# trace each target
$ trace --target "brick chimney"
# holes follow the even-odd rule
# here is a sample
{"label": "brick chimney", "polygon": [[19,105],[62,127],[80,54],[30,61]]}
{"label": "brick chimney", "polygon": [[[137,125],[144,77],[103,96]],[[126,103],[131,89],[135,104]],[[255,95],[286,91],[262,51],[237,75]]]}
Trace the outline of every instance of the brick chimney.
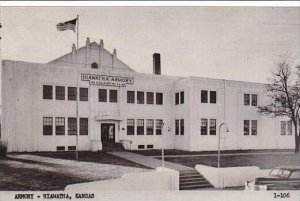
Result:
{"label": "brick chimney", "polygon": [[160,54],[158,53],[154,53],[153,56],[153,74],[158,75],[162,74],[161,73],[161,63]]}

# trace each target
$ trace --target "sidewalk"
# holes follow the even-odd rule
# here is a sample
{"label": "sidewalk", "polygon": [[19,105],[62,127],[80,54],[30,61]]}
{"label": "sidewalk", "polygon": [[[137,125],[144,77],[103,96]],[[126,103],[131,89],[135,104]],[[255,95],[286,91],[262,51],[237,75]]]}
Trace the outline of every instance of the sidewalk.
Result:
{"label": "sidewalk", "polygon": [[[126,159],[139,164],[155,169],[155,168],[163,166],[162,165],[162,161],[151,156],[146,156],[130,152],[110,152],[108,153],[125,159]],[[193,168],[170,162],[165,161],[164,163],[166,168],[174,169],[179,171],[184,170],[193,170]]]}

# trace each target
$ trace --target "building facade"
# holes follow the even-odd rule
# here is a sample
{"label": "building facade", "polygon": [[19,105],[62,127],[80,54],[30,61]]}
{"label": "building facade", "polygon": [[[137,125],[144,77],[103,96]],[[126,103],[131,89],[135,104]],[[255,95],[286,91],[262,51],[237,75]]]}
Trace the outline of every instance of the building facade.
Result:
{"label": "building facade", "polygon": [[[294,149],[294,135],[291,122],[284,118],[269,118],[258,114],[256,107],[268,101],[264,91],[264,84],[194,77],[177,77],[161,75],[160,60],[160,54],[153,54],[153,74],[138,73],[117,58],[116,50],[111,53],[105,49],[102,39],[99,43],[91,42],[87,38],[85,46],[78,49],[73,45],[71,52],[46,64],[32,63],[6,60],[2,62],[2,140],[6,140],[8,144],[8,151],[20,152],[29,151],[65,151],[78,149],[83,150],[101,150],[106,143],[120,143],[127,149],[160,149],[163,143],[164,148],[185,150],[189,151],[214,150],[218,149],[218,137],[220,133],[222,150],[267,149]],[[221,123],[226,123],[220,128]]]}

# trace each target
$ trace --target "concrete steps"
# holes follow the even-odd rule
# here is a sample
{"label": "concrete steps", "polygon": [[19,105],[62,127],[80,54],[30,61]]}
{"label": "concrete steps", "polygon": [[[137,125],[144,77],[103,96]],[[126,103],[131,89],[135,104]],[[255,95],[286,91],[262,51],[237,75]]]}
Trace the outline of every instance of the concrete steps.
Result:
{"label": "concrete steps", "polygon": [[109,152],[113,152],[117,151],[117,152],[121,151],[125,151],[125,150],[122,144],[121,143],[107,142],[102,142],[102,151]]}
{"label": "concrete steps", "polygon": [[179,172],[179,189],[182,190],[195,190],[200,189],[213,188],[213,187],[200,173],[195,170],[185,170]]}

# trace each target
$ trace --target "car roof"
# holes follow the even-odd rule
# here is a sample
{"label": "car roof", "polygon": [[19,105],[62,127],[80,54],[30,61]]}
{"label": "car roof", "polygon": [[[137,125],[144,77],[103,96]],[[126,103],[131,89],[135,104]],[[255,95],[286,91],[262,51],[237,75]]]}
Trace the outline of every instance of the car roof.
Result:
{"label": "car roof", "polygon": [[300,166],[281,166],[273,168],[274,169],[279,169],[293,171],[300,171]]}

